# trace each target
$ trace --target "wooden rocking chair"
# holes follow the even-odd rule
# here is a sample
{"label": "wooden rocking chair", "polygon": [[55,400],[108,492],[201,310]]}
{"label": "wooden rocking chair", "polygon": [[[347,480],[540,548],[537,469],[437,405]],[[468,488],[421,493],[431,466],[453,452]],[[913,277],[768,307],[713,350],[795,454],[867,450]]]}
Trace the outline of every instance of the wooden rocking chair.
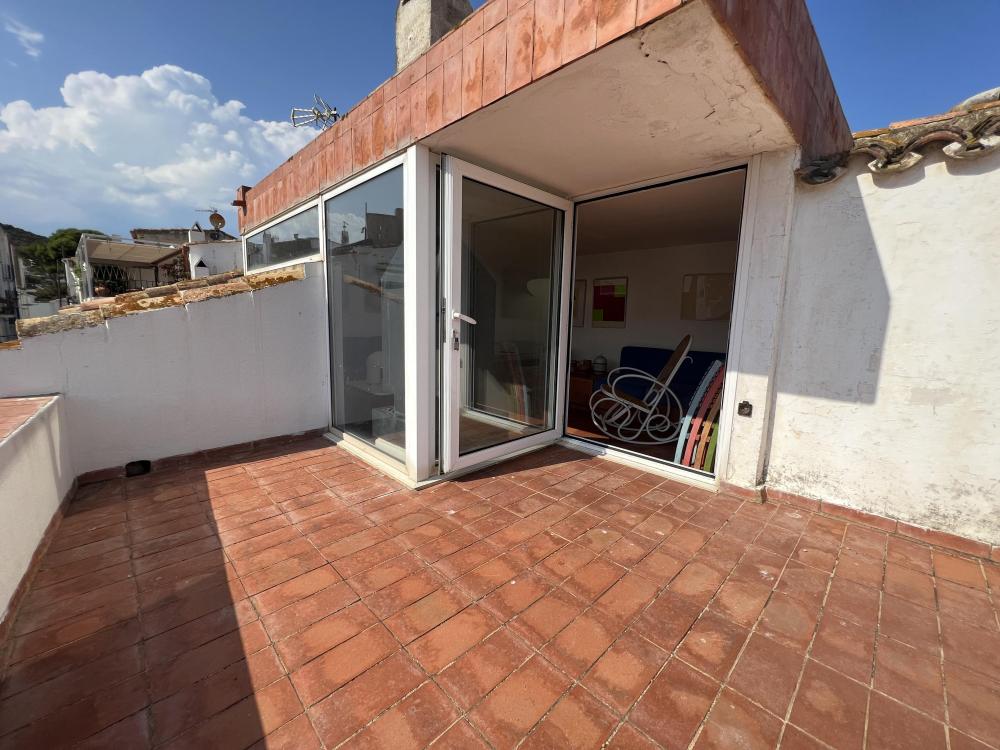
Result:
{"label": "wooden rocking chair", "polygon": [[[678,398],[669,387],[678,370],[687,356],[691,343],[691,335],[686,335],[680,342],[656,378],[645,371],[628,367],[619,367],[610,372],[606,383],[590,397],[590,404],[592,420],[599,430],[608,437],[635,444],[663,444],[675,440],[680,432],[683,409]],[[649,384],[644,395],[639,398],[623,390],[620,384],[629,381]]]}

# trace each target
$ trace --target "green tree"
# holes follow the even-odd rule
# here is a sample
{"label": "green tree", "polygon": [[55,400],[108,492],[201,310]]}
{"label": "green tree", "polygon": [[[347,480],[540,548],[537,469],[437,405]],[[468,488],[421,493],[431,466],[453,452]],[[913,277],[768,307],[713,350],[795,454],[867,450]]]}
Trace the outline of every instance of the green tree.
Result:
{"label": "green tree", "polygon": [[68,292],[65,281],[63,259],[75,255],[80,237],[83,233],[102,234],[96,230],[67,228],[55,230],[46,240],[18,248],[18,254],[24,263],[27,289],[33,294],[38,301],[63,300]]}

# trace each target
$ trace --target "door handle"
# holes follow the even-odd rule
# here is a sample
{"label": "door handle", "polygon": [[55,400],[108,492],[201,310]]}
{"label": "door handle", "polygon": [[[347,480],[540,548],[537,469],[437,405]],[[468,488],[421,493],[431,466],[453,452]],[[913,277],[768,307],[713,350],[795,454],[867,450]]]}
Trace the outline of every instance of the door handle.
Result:
{"label": "door handle", "polygon": [[460,320],[465,322],[470,325],[477,325],[476,319],[461,313],[457,311],[453,311],[452,316],[453,320]]}

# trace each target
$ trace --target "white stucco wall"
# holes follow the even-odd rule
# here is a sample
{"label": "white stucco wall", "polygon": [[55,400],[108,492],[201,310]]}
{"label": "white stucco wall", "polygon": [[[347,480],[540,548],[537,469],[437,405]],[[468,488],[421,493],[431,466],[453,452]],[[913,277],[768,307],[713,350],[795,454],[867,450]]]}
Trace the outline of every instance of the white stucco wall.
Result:
{"label": "white stucco wall", "polygon": [[0,442],[0,621],[3,621],[10,600],[25,573],[50,521],[72,486],[76,473],[71,460],[66,434],[65,400],[57,396],[6,439]]}
{"label": "white stucco wall", "polygon": [[[243,255],[242,242],[231,240],[216,242],[200,242],[189,245],[189,270],[193,278],[223,273],[235,270],[243,271]],[[195,273],[198,262],[203,260],[208,269],[203,273]]]}
{"label": "white stucco wall", "polygon": [[947,160],[933,148],[923,164],[897,175],[872,175],[861,158],[852,161],[849,173],[830,185],[797,187],[785,301],[782,317],[773,429],[767,473],[768,486],[1000,545],[1000,174],[1000,154],[968,162]]}
{"label": "white stucco wall", "polygon": [[329,424],[329,376],[326,314],[322,264],[306,264],[306,279],[246,293],[112,319],[105,325],[24,339],[22,349],[0,351],[0,397],[55,392],[63,394],[71,453],[76,473],[118,466],[133,460],[154,459],[323,427]]}

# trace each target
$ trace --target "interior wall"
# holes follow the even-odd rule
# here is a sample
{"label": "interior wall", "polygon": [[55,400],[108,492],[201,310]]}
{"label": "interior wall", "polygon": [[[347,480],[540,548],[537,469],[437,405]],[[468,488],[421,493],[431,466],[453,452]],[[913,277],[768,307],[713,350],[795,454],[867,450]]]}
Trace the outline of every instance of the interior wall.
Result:
{"label": "interior wall", "polygon": [[[692,350],[722,352],[727,350],[729,319],[710,321],[681,320],[681,303],[683,278],[686,274],[709,273],[735,273],[738,245],[735,241],[710,244],[577,255],[575,279],[585,279],[587,283],[586,314],[583,327],[572,327],[571,359],[592,359],[601,354],[608,359],[609,369],[618,366],[621,348],[626,345],[673,349],[684,335],[692,334]],[[626,324],[624,328],[594,328],[591,319],[594,279],[627,276]]]}
{"label": "interior wall", "polygon": [[323,263],[308,263],[304,280],[275,285],[261,290],[111,319],[106,324],[23,339],[22,348],[0,351],[0,397],[60,393],[65,397],[66,428],[76,473],[120,466],[132,460],[161,458],[329,426],[330,395]]}
{"label": "interior wall", "polygon": [[1000,425],[995,408],[1000,401],[1000,348],[995,346],[1000,328],[1000,258],[998,254],[1000,155],[962,162],[935,153],[908,171],[892,175],[872,175],[861,158],[852,161],[849,173],[829,185],[797,187],[778,369],[767,486],[1000,545]]}

